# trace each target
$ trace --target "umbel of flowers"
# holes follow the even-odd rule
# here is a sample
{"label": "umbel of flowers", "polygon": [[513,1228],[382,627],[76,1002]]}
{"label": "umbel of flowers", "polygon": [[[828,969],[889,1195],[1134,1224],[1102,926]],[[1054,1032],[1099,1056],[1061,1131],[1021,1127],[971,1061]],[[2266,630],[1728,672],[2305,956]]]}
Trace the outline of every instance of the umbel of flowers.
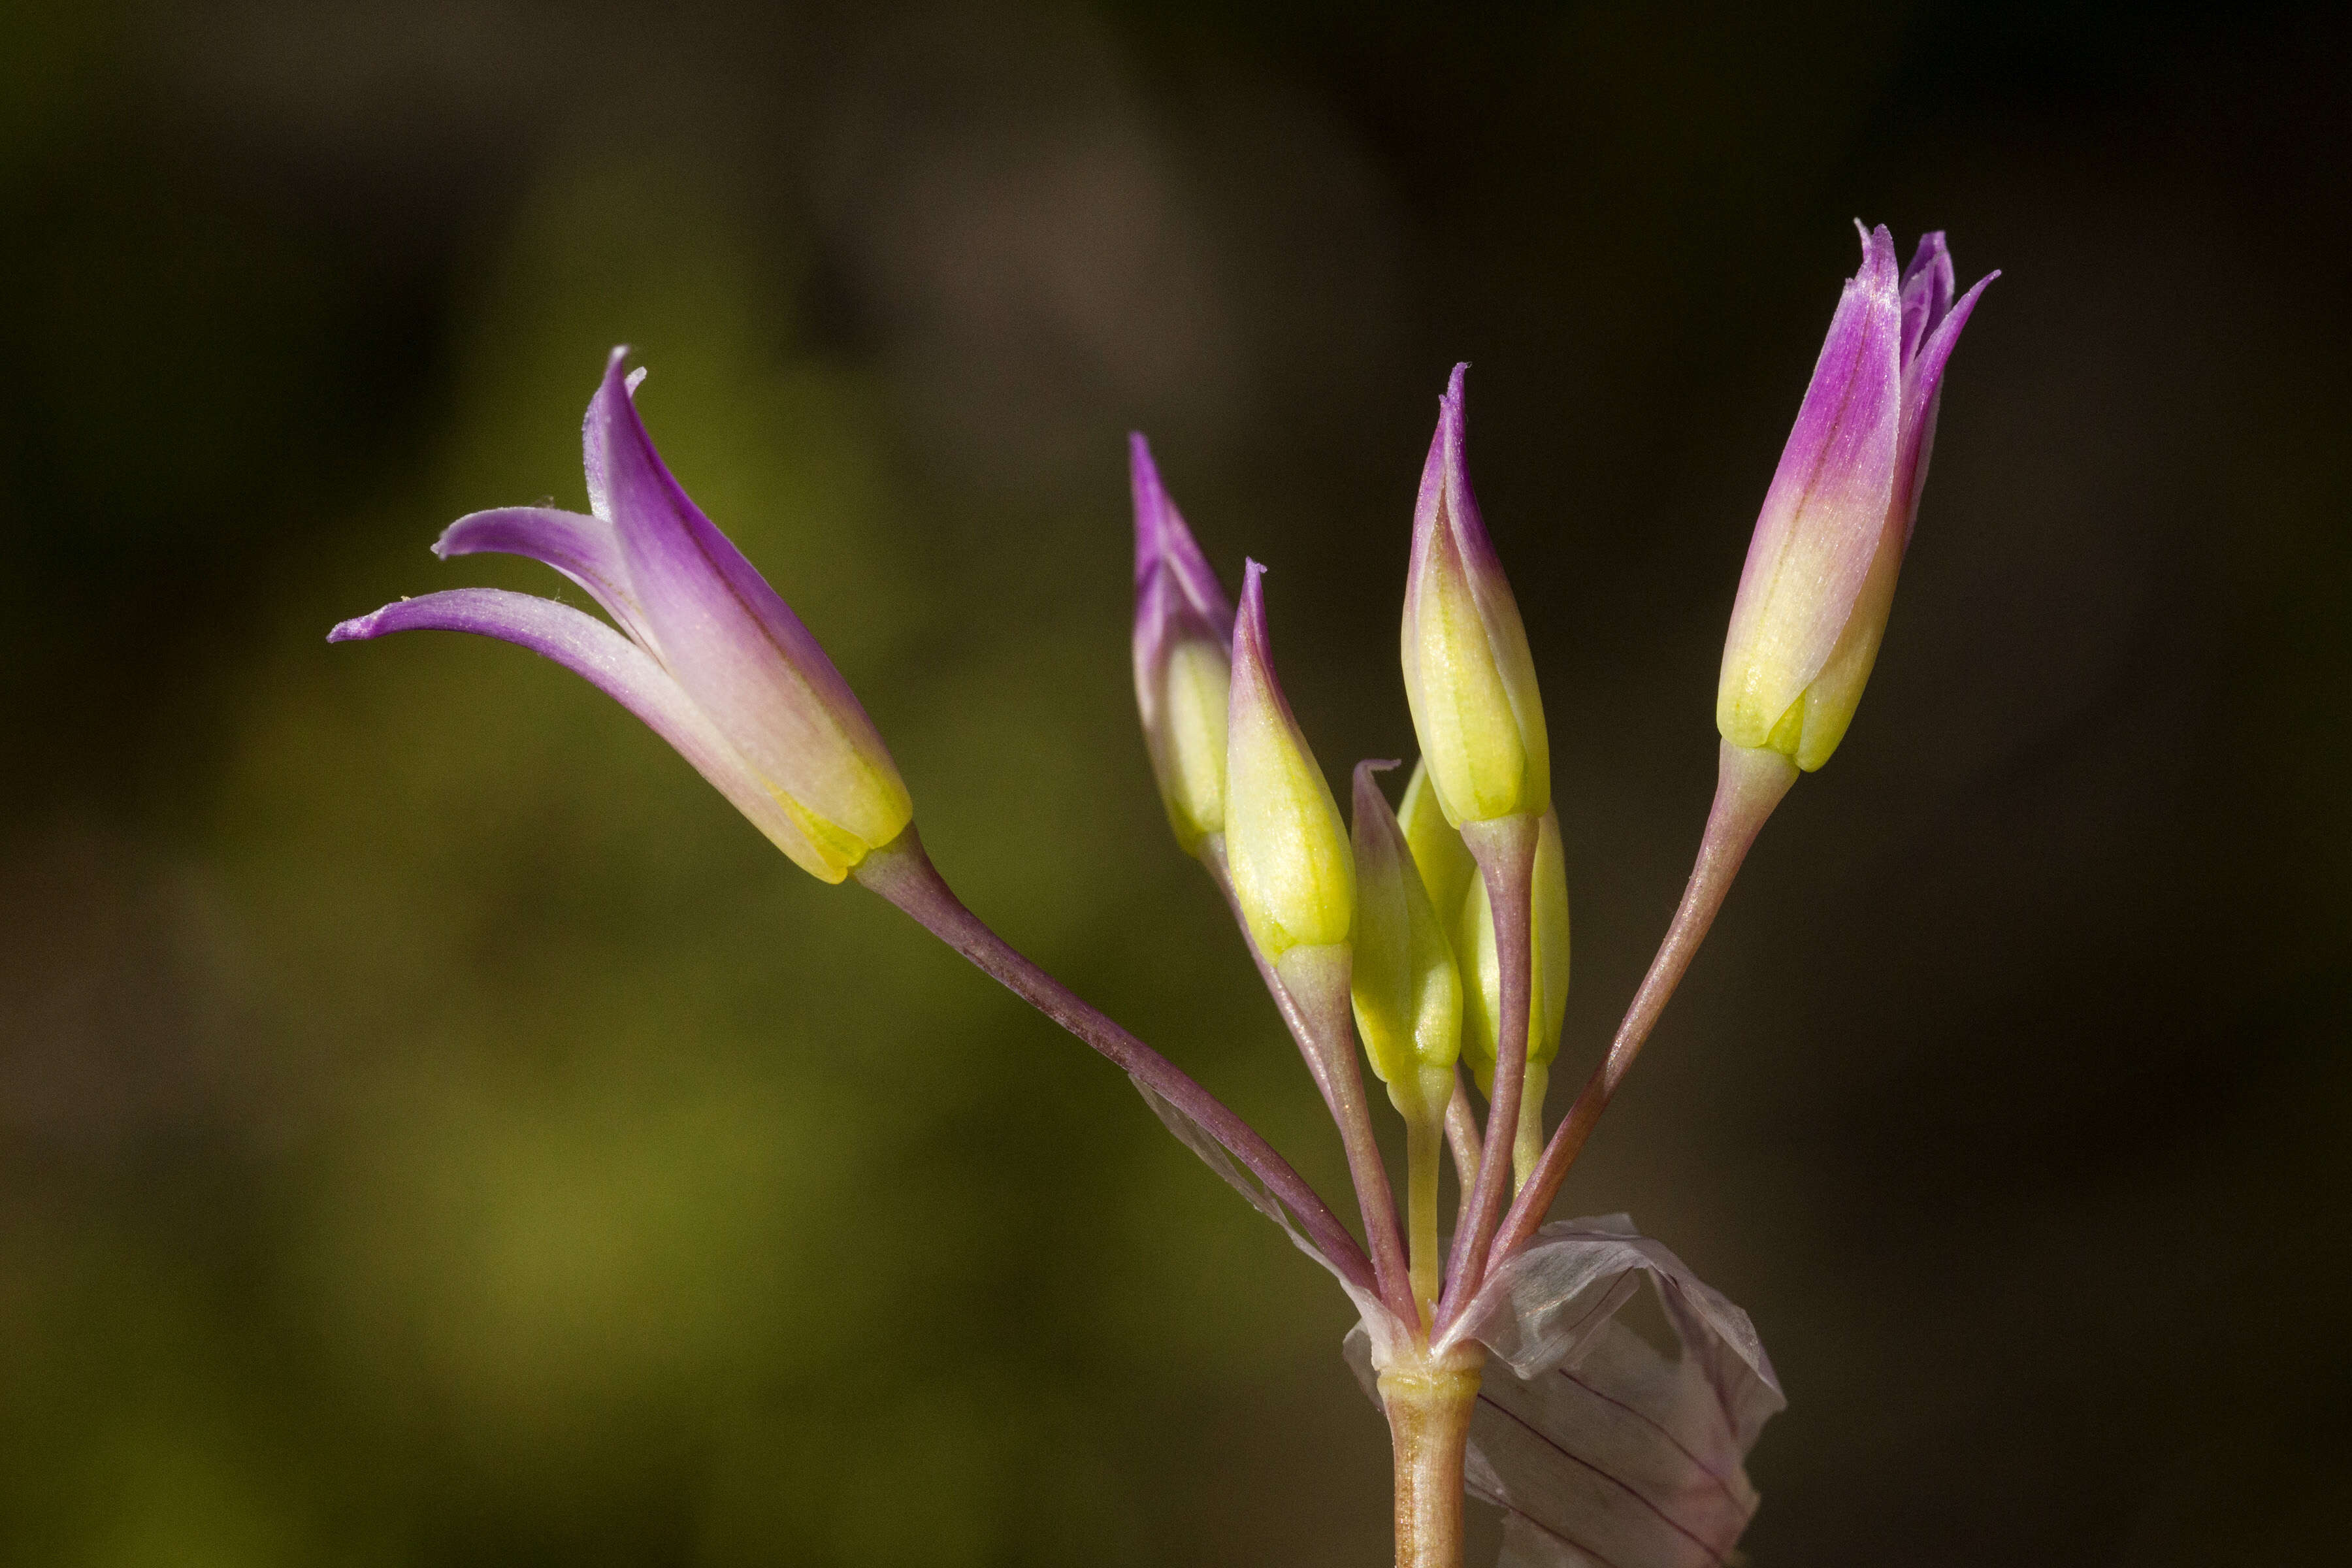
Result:
{"label": "umbel of flowers", "polygon": [[[1727,1562],[1757,1501],[1741,1466],[1764,1421],[1784,1402],[1748,1317],[1620,1216],[1545,1225],[1559,1185],[1709,928],[1752,841],[1801,773],[1820,768],[1846,734],[1879,647],[1927,470],[1946,363],[1989,278],[1960,295],[1942,234],[1927,235],[1906,270],[1885,227],[1867,230],[1752,536],[1720,668],[1718,786],[1680,907],[1612,1041],[1549,1133],[1543,1107],[1569,986],[1570,903],[1547,725],[1527,628],[1473,494],[1465,456],[1465,366],[1446,386],[1412,515],[1400,637],[1404,691],[1420,754],[1392,810],[1372,760],[1355,767],[1347,823],[1276,676],[1261,565],[1246,563],[1238,613],[1164,487],[1142,437],[1129,438],[1137,571],[1133,665],[1145,742],[1177,844],[1214,879],[1343,1143],[1362,1240],[1265,1139],[1173,1064],[1015,952],[959,901],[924,851],[907,785],[856,695],[791,608],[688,498],[655,451],[615,349],[584,422],[588,515],[534,506],[470,514],[445,531],[437,554],[522,553],[570,577],[610,618],[505,590],[459,589],[402,600],[332,629],[331,642],[419,628],[477,632],[522,645],[589,679],[656,731],[794,862],[826,882],[863,882],[1129,1073],[1162,1121],[1332,1272],[1361,1314],[1347,1350],[1392,1429],[1399,1564],[1442,1568],[1459,1563],[1465,1485],[1505,1510],[1505,1562],[1677,1568]],[[1646,1277],[1681,1342],[1672,1362],[1612,1319]],[[1378,1144],[1365,1063],[1405,1128],[1402,1213]],[[1449,1163],[1456,1192],[1450,1246],[1440,1243],[1440,1184]]]}

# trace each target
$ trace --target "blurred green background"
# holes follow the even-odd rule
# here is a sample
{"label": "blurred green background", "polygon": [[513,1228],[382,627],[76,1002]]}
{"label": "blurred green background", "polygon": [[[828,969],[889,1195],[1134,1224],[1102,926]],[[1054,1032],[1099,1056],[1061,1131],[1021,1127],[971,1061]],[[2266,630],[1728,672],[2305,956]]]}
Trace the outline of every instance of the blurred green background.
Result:
{"label": "blurred green background", "polygon": [[1849,218],[1948,228],[1964,279],[2004,268],[1956,359],[1918,539],[1877,677],[1845,749],[1786,805],[1559,1212],[1627,1210],[1755,1316],[1793,1401],[1757,1450],[1756,1563],[2194,1563],[2331,1560],[2352,1493],[2345,784],[2352,672],[2348,34],[2341,12],[2142,5],[824,6],[16,0],[0,13],[0,1559],[100,1565],[1370,1563],[1386,1557],[1386,1436],[1337,1355],[1350,1314],[1329,1282],[1163,1134],[1121,1079],[867,895],[799,874],[651,736],[581,681],[500,645],[449,637],[329,648],[327,626],[404,593],[555,580],[523,563],[435,563],[425,546],[457,513],[547,496],[579,506],[578,417],[613,342],[653,367],[642,407],[681,479],[804,615],[890,738],[940,864],[1010,938],[1193,1070],[1338,1194],[1336,1143],[1206,882],[1169,842],[1131,716],[1124,431],[1139,426],[1227,580],[1263,558],[1282,671],[1328,771],[1411,750],[1394,638],[1412,497],[1446,366],[1469,359],[1473,472],[1528,621],[1549,710],[1580,942],[1555,1115],[1626,999],[1677,895],[1711,785],[1713,672],[1746,538],[1854,246]]}

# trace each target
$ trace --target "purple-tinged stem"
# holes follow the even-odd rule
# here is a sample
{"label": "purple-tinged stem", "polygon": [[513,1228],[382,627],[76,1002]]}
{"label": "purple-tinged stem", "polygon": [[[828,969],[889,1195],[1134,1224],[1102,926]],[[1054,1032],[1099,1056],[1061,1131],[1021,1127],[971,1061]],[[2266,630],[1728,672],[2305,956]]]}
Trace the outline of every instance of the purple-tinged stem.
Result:
{"label": "purple-tinged stem", "polygon": [[[1244,942],[1296,1043],[1339,1132],[1359,1204],[1379,1292],[1402,1322],[1418,1321],[1406,1251],[1389,1177],[1378,1146],[1360,1066],[1350,1008],[1349,955],[1345,945],[1320,950],[1297,949],[1283,961],[1302,960],[1286,974],[1268,963],[1252,934],[1234,890],[1222,835],[1212,835],[1203,839],[1200,858],[1234,910]],[[1326,956],[1327,962],[1306,963],[1310,952]]]}
{"label": "purple-tinged stem", "polygon": [[1360,1289],[1377,1291],[1378,1282],[1363,1251],[1324,1200],[1260,1134],[1181,1069],[1013,949],[961,903],[929,859],[912,824],[893,842],[866,855],[853,875],[1033,1006],[1193,1119],[1290,1211],[1332,1266]]}
{"label": "purple-tinged stem", "polygon": [[1466,1225],[1457,1229],[1434,1332],[1441,1337],[1481,1283],[1489,1249],[1511,1184],[1514,1135],[1518,1121],[1530,1023],[1532,879],[1540,824],[1535,816],[1514,816],[1463,826],[1463,837],[1483,876],[1493,912],[1500,985],[1496,1054],[1485,1137]]}
{"label": "purple-tinged stem", "polygon": [[1471,1197],[1481,1156],[1481,1138],[1465,1076],[1458,1065],[1455,1069],[1455,1085],[1445,1113],[1445,1130],[1459,1190],[1456,1230],[1460,1229]]}
{"label": "purple-tinged stem", "polygon": [[1759,830],[1799,775],[1795,764],[1777,751],[1741,747],[1726,741],[1720,746],[1718,784],[1698,856],[1673,921],[1600,1067],[1581,1088],[1496,1237],[1494,1256],[1504,1258],[1533,1236],[1603,1109],[1619,1087],[1701,944]]}
{"label": "purple-tinged stem", "polygon": [[1232,910],[1245,948],[1294,1040],[1327,1108],[1332,1104],[1334,1093],[1326,1067],[1309,1043],[1312,1037],[1307,1019],[1252,936],[1234,886],[1222,832],[1205,836],[1198,851],[1200,858]]}

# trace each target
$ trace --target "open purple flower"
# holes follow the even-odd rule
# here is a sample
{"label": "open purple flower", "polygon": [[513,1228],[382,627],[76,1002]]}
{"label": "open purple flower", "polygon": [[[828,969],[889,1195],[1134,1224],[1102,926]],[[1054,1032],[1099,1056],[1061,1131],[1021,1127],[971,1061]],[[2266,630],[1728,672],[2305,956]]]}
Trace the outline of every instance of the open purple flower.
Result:
{"label": "open purple flower", "polygon": [[893,761],[854,693],[791,608],[685,493],[662,461],[633,405],[642,370],[624,380],[625,348],[614,348],[585,417],[583,447],[592,516],[545,507],[507,508],[471,514],[450,525],[434,547],[442,558],[487,552],[525,555],[551,566],[587,591],[620,629],[552,600],[497,589],[457,589],[399,601],[333,628],[329,641],[360,640],[412,629],[456,630],[502,638],[554,660],[599,686],[662,736],[793,861],[828,883],[837,883],[872,850],[896,839],[912,819],[911,802]]}

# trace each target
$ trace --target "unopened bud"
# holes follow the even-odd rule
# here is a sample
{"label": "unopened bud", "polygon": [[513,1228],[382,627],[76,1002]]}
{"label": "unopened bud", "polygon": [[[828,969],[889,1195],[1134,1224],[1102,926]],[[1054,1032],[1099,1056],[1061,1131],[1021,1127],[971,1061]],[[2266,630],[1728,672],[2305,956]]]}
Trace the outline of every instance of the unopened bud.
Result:
{"label": "unopened bud", "polygon": [[1360,763],[1354,774],[1352,838],[1356,873],[1357,900],[1351,997],[1357,1025],[1371,1066],[1406,1121],[1435,1125],[1451,1096],[1454,1065],[1460,1050],[1463,1000],[1461,980],[1449,937],[1419,873],[1402,830],[1376,783],[1374,773],[1395,763]]}
{"label": "unopened bud", "polygon": [[1223,831],[1225,753],[1234,608],[1159,477],[1144,437],[1130,435],[1130,462],[1136,538],[1136,605],[1132,655],[1139,713],[1157,783],[1177,840],[1187,854],[1197,853],[1204,837]]}
{"label": "unopened bud", "polygon": [[1458,830],[1446,820],[1424,760],[1416,763],[1396,815],[1431,902],[1452,933],[1470,885],[1478,873],[1476,865]]}
{"label": "unopened bud", "polygon": [[1444,398],[1417,503],[1401,645],[1403,675],[1414,727],[1444,815],[1455,826],[1518,815],[1538,816],[1549,807],[1549,749],[1543,711],[1524,626],[1480,515],[1464,465],[1464,365],[1456,365]]}
{"label": "unopened bud", "polygon": [[1892,237],[1883,226],[1864,235],[1864,266],[1846,285],[1751,541],[1726,644],[1718,690],[1717,728],[1735,746],[1777,749],[1809,772],[1827,762],[1849,726],[1878,651],[1925,479],[1946,363],[1990,274],[1956,301],[1954,272],[1940,232],[1925,237],[1908,273],[1898,279]]}
{"label": "unopened bud", "polygon": [[1262,585],[1263,565],[1246,563],[1244,593],[1235,628],[1226,758],[1224,831],[1234,895],[1253,936],[1268,963],[1278,964],[1294,947],[1342,944],[1350,939],[1355,895],[1352,854],[1331,794],[1275,676],[1268,649]]}

